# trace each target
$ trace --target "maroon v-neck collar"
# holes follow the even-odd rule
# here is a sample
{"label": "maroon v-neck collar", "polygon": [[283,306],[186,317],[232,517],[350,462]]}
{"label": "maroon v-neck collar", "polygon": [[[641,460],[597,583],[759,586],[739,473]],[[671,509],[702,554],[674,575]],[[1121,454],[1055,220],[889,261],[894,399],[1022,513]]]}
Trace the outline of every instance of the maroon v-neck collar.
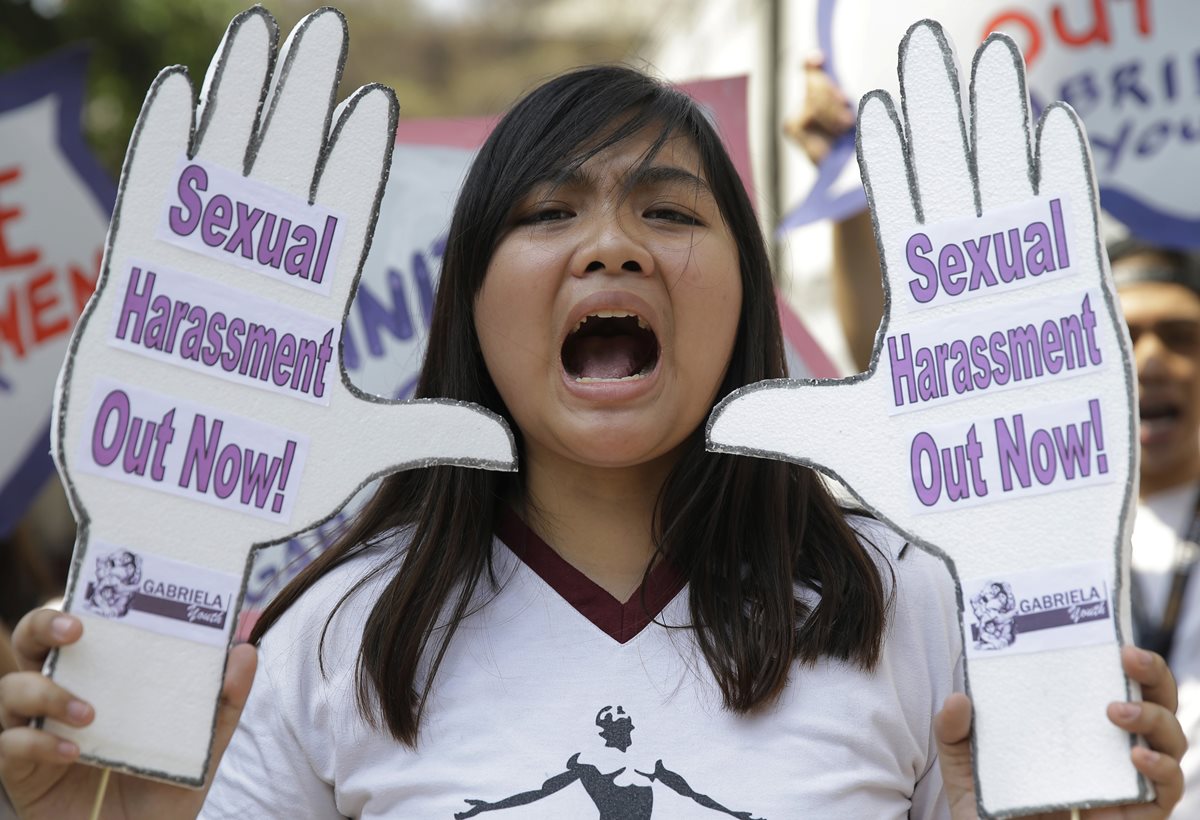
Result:
{"label": "maroon v-neck collar", "polygon": [[508,508],[501,512],[496,528],[496,534],[513,553],[576,610],[616,641],[623,644],[635,637],[676,597],[685,584],[685,578],[673,565],[663,560],[653,567],[642,586],[623,604],[560,556]]}

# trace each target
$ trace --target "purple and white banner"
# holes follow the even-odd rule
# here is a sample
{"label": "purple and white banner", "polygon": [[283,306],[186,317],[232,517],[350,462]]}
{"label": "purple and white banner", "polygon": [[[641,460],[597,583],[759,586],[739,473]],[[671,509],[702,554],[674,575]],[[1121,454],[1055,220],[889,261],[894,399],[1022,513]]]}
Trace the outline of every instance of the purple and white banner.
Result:
{"label": "purple and white banner", "polygon": [[309,441],[306,436],[189,401],[100,377],[90,398],[88,417],[92,422],[90,435],[80,437],[74,464],[81,470],[102,477],[282,523],[289,523],[305,464]]}
{"label": "purple and white banner", "polygon": [[[1103,207],[1147,241],[1175,247],[1200,247],[1200,202],[1194,194],[1200,186],[1200,39],[1200,3],[1188,0],[904,0],[884,4],[870,0],[818,0],[817,11],[818,40],[831,74],[853,101],[877,87],[889,90],[897,99],[896,46],[910,25],[923,17],[937,19],[963,52],[970,53],[991,31],[1011,35],[1025,55],[1029,93],[1036,113],[1058,99],[1074,107],[1087,127]],[[866,208],[854,150],[853,130],[841,140],[819,169],[815,185],[782,221],[781,230],[825,218],[840,219]]]}
{"label": "purple and white banner", "polygon": [[908,446],[913,512],[935,512],[1114,482],[1121,477],[1110,472],[1100,401],[1092,396],[1038,405],[1014,414],[970,418],[947,424],[927,427],[913,435]]}
{"label": "purple and white banner", "polygon": [[312,314],[153,263],[133,259],[111,273],[124,297],[117,303],[108,342],[115,347],[229,381],[322,405],[329,405],[328,384],[339,376],[335,359],[340,327]]}
{"label": "purple and white banner", "polygon": [[240,173],[185,158],[180,160],[175,176],[174,195],[167,200],[157,238],[221,262],[233,264],[311,292],[328,295],[333,280],[325,274],[334,269],[344,230],[342,216],[246,177]]}

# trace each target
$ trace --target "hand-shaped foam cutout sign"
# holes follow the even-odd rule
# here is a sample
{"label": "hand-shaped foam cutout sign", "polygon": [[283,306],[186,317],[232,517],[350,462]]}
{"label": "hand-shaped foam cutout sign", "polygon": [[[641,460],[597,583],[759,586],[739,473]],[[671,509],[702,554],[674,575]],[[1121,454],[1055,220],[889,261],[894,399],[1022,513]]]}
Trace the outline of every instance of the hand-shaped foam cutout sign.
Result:
{"label": "hand-shaped foam cutout sign", "polygon": [[196,121],[190,84],[183,68],[164,69],[149,90],[126,158],[98,289],[77,328],[58,386],[54,451],[81,526],[65,608],[85,619],[85,638],[49,659],[52,677],[96,705],[96,722],[82,731],[55,723],[52,730],[76,741],[89,761],[197,787],[204,780],[224,662],[253,547],[279,541],[328,517],[368,480],[386,473],[431,463],[514,470],[512,435],[498,418],[477,407],[446,401],[387,402],[355,390],[337,364],[338,337],[374,225],[393,142],[397,110],[392,92],[379,86],[364,87],[333,109],[346,47],[346,24],[338,12],[324,8],[301,21],[275,59],[275,20],[259,7],[234,18],[209,68]]}
{"label": "hand-shaped foam cutout sign", "polygon": [[810,464],[843,481],[869,509],[920,546],[943,556],[956,576],[961,598],[968,691],[976,708],[972,738],[980,814],[995,816],[1147,799],[1150,789],[1128,759],[1133,738],[1106,721],[1106,704],[1132,695],[1120,666],[1118,646],[1128,635],[1128,537],[1136,488],[1136,405],[1128,336],[1113,297],[1112,279],[1097,231],[1096,192],[1086,137],[1073,110],[1061,104],[1049,107],[1038,124],[1033,152],[1022,56],[1008,37],[991,35],[976,54],[965,116],[953,52],[937,23],[923,21],[912,26],[899,47],[903,118],[885,92],[868,93],[860,105],[858,151],[883,263],[887,305],[869,372],[846,380],[760,382],[731,395],[714,410],[708,424],[709,449]]}

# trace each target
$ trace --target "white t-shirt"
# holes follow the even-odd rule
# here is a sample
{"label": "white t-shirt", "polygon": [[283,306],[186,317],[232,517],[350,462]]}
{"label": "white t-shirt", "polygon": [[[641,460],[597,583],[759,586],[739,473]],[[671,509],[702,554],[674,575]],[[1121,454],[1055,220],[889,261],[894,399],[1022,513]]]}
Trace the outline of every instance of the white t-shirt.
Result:
{"label": "white t-shirt", "polygon": [[375,579],[350,598],[334,619],[325,640],[325,677],[318,671],[317,646],[331,607],[383,554],[379,547],[324,576],[272,627],[262,643],[254,689],[201,816],[205,818],[288,817],[451,818],[471,815],[506,820],[533,818],[830,818],[946,818],[931,721],[947,695],[961,683],[961,648],[953,583],[941,562],[904,543],[872,522],[854,519],[855,526],[880,548],[895,571],[896,591],[881,659],[870,674],[838,661],[794,668],[789,685],[773,706],[749,716],[723,710],[719,693],[688,629],[668,628],[688,624],[687,590],[666,564],[655,568],[644,590],[656,620],[647,625],[639,593],[624,606],[578,572],[523,526],[493,541],[500,590],[461,625],[438,675],[415,751],[365,723],[355,702],[356,662],[363,623],[385,579]]}
{"label": "white t-shirt", "polygon": [[[1132,538],[1132,565],[1138,590],[1142,593],[1145,610],[1152,620],[1159,620],[1166,604],[1175,564],[1181,550],[1190,549],[1183,542],[1191,525],[1200,488],[1200,483],[1194,482],[1155,494],[1139,502]],[[1172,816],[1183,818],[1200,818],[1200,567],[1186,586],[1173,643],[1170,665],[1179,689],[1179,706],[1177,715],[1188,739],[1190,749],[1182,760],[1185,783],[1184,795]]]}

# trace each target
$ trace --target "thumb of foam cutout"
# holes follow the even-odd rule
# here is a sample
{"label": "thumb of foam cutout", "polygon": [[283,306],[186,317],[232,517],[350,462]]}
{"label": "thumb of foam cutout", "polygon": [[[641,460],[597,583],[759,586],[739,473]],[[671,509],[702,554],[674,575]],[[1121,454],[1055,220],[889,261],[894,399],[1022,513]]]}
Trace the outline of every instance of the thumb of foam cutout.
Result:
{"label": "thumb of foam cutout", "polygon": [[1117,650],[1130,633],[1128,613],[1128,535],[1137,488],[1136,407],[1130,345],[1097,231],[1096,189],[1086,136],[1074,112],[1061,103],[1048,107],[1032,136],[1023,60],[1012,39],[993,34],[975,54],[968,105],[963,105],[954,53],[938,24],[926,20],[911,26],[900,47],[901,113],[884,91],[864,97],[858,119],[858,153],[883,262],[886,308],[868,373],[844,380],[763,382],[733,393],[714,410],[707,427],[709,449],[807,464],[841,480],[869,509],[918,545],[943,557],[958,580],[968,688],[975,710],[972,738],[980,814],[1004,816],[1149,799],[1150,787],[1129,762],[1132,737],[1106,721],[1105,704],[1132,695]]}
{"label": "thumb of foam cutout", "polygon": [[182,68],[164,69],[149,91],[127,153],[98,287],[77,328],[57,386],[54,453],[80,526],[65,609],[87,620],[86,638],[49,658],[48,673],[95,705],[96,719],[86,730],[53,724],[53,731],[76,742],[88,762],[195,787],[205,782],[211,749],[226,743],[248,686],[242,661],[231,668],[227,703],[220,705],[222,673],[254,548],[286,539],[325,520],[374,477],[406,468],[440,464],[515,470],[512,434],[497,416],[475,406],[440,399],[389,403],[351,386],[338,356],[342,324],[371,238],[391,156],[397,108],[390,90],[368,85],[334,108],[346,47],[346,22],[336,10],[321,9],[301,21],[276,56],[276,21],[257,7],[234,18],[212,61],[197,117],[190,84]]}

